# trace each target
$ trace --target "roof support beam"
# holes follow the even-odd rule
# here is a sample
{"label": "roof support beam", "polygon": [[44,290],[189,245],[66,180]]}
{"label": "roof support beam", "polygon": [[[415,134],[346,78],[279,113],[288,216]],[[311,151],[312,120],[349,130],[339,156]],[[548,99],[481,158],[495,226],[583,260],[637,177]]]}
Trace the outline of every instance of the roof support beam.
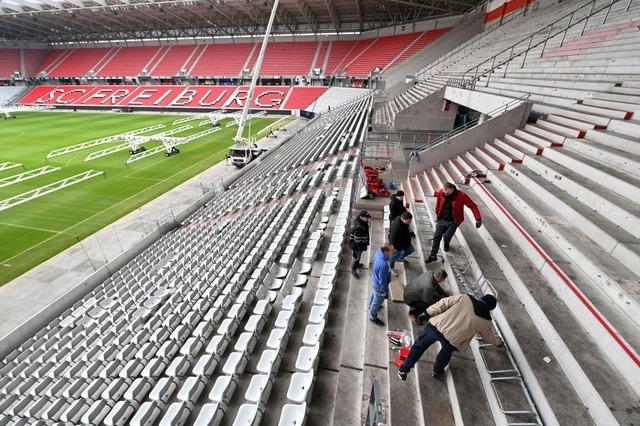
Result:
{"label": "roof support beam", "polygon": [[337,33],[339,31],[339,27],[340,25],[339,20],[336,9],[334,5],[332,0],[324,0],[326,6],[330,16],[333,25]]}
{"label": "roof support beam", "polygon": [[[304,17],[306,21],[310,27],[315,29],[314,32],[317,32],[318,24],[318,19],[316,15],[313,11],[304,0],[294,0],[294,4],[295,3],[299,11]],[[356,0],[358,4],[361,0]]]}
{"label": "roof support beam", "polygon": [[444,8],[433,5],[418,3],[412,1],[406,0],[388,0],[391,2],[399,4],[421,8],[425,9],[436,10],[446,12],[454,12],[449,9]]}

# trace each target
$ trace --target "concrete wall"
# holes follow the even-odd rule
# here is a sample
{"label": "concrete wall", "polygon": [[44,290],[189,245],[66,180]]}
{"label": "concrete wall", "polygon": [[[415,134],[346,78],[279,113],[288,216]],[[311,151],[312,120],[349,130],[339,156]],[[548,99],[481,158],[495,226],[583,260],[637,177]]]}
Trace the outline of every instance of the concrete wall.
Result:
{"label": "concrete wall", "polygon": [[485,143],[492,141],[496,138],[522,127],[526,124],[532,105],[530,102],[523,102],[522,104],[498,116],[455,136],[443,143],[426,149],[420,152],[420,161],[414,164],[413,171],[416,173],[427,170],[440,163]]}
{"label": "concrete wall", "polygon": [[445,88],[442,88],[421,101],[398,113],[395,119],[395,131],[447,131],[452,129],[456,114],[456,108],[452,106],[449,111],[443,111],[444,96]]}
{"label": "concrete wall", "polygon": [[459,105],[463,105],[473,110],[478,111],[484,114],[489,114],[505,106],[509,103],[515,100],[512,98],[506,97],[482,92],[447,86],[445,91],[444,98],[449,100]]}

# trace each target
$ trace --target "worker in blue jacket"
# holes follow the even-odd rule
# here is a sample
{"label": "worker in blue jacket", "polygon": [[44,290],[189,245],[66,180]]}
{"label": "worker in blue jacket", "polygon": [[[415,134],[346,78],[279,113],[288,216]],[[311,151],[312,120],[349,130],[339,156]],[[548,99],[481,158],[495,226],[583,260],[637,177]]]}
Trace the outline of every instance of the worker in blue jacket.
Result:
{"label": "worker in blue jacket", "polygon": [[393,252],[393,245],[387,241],[376,251],[373,262],[372,269],[372,287],[368,302],[369,316],[369,320],[380,326],[384,326],[386,324],[377,317],[377,312],[388,297],[389,290],[390,274],[389,258]]}

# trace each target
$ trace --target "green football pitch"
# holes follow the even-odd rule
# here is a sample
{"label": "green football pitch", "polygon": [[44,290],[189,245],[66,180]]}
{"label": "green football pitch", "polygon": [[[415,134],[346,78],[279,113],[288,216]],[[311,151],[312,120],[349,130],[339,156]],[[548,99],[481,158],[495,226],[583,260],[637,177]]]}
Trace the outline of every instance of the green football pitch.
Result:
{"label": "green football pitch", "polygon": [[[180,146],[180,154],[168,158],[159,153],[125,166],[130,155],[128,149],[88,161],[84,160],[90,153],[123,143],[123,141],[102,144],[46,160],[47,154],[52,150],[157,124],[165,124],[164,128],[143,134],[149,135],[186,125],[194,126],[172,136],[185,137],[208,129],[211,125],[197,126],[203,120],[196,120],[180,125],[172,125],[173,121],[184,116],[157,114],[75,113],[32,112],[18,114],[16,119],[0,120],[0,169],[4,163],[22,164],[0,172],[0,202],[24,193],[90,170],[103,171],[104,174],[0,211],[0,286],[137,208],[224,159],[237,127],[224,127],[228,120],[221,121],[221,130]],[[56,171],[15,183],[12,177],[45,166],[61,167]],[[261,117],[251,120],[251,133],[254,137],[263,129],[279,119],[270,117]],[[143,144],[147,150],[160,145],[158,141]],[[262,132],[257,137],[266,136],[266,132]],[[245,136],[250,132],[247,126]]]}

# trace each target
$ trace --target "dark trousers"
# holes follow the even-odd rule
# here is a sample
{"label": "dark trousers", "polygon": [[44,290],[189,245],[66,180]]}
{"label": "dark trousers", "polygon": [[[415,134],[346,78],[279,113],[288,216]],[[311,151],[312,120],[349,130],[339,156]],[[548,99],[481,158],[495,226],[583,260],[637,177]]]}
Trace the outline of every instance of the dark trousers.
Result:
{"label": "dark trousers", "polygon": [[363,251],[357,250],[352,250],[352,258],[351,269],[352,271],[356,271],[358,263],[360,263],[361,257],[363,253]]}
{"label": "dark trousers", "polygon": [[399,371],[408,372],[414,366],[423,354],[431,345],[437,341],[441,342],[441,349],[437,356],[433,367],[433,371],[438,374],[442,373],[452,357],[452,353],[457,350],[432,324],[428,324],[411,347],[409,354],[401,366]]}
{"label": "dark trousers", "polygon": [[408,304],[409,308],[410,306],[409,314],[415,316],[416,318],[423,314],[425,314],[426,310],[430,305],[427,304],[423,302],[415,302],[417,303]]}
{"label": "dark trousers", "polygon": [[457,225],[454,221],[450,221],[438,220],[436,223],[436,227],[435,232],[433,238],[433,243],[430,256],[436,256],[439,250],[440,243],[443,238],[444,240],[444,244],[448,247],[457,229]]}

